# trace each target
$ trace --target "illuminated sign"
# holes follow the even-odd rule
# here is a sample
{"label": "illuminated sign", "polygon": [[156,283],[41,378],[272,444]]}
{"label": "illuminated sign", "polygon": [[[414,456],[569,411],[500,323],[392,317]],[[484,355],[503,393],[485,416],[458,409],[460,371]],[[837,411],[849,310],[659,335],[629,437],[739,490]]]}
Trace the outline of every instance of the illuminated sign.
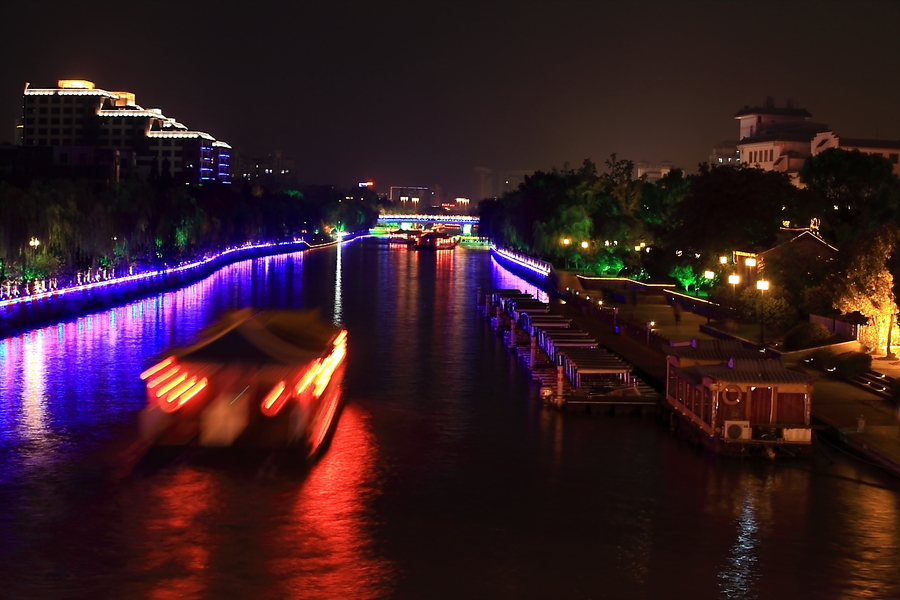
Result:
{"label": "illuminated sign", "polygon": [[357,185],[361,188],[370,188],[374,186],[374,182],[370,181],[366,181],[368,182],[361,182]]}

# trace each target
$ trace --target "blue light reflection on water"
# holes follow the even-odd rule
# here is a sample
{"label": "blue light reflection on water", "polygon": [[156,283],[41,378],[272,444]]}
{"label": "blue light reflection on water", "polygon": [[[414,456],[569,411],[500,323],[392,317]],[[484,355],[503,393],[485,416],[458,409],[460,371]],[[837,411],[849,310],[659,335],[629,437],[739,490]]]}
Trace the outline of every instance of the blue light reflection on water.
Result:
{"label": "blue light reflection on water", "polygon": [[[351,247],[240,262],[186,288],[0,341],[0,581],[9,582],[12,597],[66,597],[73,589],[100,597],[554,597],[657,598],[685,588],[694,598],[817,597],[897,597],[900,587],[891,568],[900,563],[897,493],[827,475],[872,479],[873,474],[843,463],[809,465],[826,473],[766,463],[717,462],[695,452],[650,420],[590,417],[541,409],[527,376],[475,313],[476,288],[531,288],[476,251],[422,254],[400,249]],[[178,462],[145,472],[131,468],[124,450],[135,434],[135,416],[146,400],[138,374],[169,346],[185,343],[227,309],[248,306],[321,309],[324,319],[342,321],[350,332],[345,411],[330,449],[319,463],[301,476],[273,475],[266,467]]]}

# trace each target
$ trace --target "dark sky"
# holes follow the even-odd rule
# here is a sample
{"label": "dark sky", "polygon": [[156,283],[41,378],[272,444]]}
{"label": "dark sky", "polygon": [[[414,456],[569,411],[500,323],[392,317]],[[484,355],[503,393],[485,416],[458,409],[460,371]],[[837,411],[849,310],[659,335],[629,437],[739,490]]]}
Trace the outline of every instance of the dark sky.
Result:
{"label": "dark sky", "polygon": [[621,159],[669,161],[693,173],[714,144],[738,135],[734,113],[746,105],[761,105],[769,95],[782,107],[789,98],[846,137],[900,139],[900,2],[705,1],[401,2],[221,1],[65,2],[4,0],[0,5],[2,65],[0,69],[0,140],[11,140],[13,121],[20,115],[23,84],[48,88],[61,78],[85,78],[104,89],[131,91],[144,108],[161,108],[165,114],[251,154],[279,149],[294,157],[304,182],[349,184],[371,178],[385,191],[389,185],[441,185],[450,195],[470,195],[473,168],[545,170],[592,159],[599,165],[615,151]]}

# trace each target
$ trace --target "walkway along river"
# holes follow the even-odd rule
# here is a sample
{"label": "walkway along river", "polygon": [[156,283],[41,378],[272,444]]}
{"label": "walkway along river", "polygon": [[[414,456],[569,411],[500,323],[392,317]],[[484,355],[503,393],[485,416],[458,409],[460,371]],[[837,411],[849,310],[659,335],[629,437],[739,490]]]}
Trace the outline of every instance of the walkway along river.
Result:
{"label": "walkway along river", "polygon": [[[544,409],[526,373],[475,313],[475,289],[529,287],[493,263],[487,251],[460,247],[450,252],[418,253],[359,240],[341,247],[246,261],[222,269],[198,283],[123,306],[0,340],[0,577],[4,598],[337,598],[666,598],[683,591],[693,598],[812,598],[899,597],[900,511],[896,481],[834,452],[797,464],[713,460],[678,441],[652,419],[571,415]],[[344,409],[329,450],[313,465],[294,464],[290,455],[249,456],[196,452],[143,454],[135,444],[136,416],[145,401],[139,374],[163,349],[190,339],[226,309],[246,306],[319,308],[324,318],[347,327],[349,343]]]}

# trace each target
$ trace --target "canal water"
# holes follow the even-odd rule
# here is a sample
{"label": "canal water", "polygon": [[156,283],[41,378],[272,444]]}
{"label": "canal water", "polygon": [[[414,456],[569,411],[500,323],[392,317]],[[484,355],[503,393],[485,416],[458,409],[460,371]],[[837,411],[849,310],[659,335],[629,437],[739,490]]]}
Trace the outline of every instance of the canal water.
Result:
{"label": "canal water", "polygon": [[[361,240],[344,246],[237,263],[189,287],[0,341],[0,598],[623,598],[900,598],[900,482],[825,445],[811,461],[790,463],[714,459],[681,442],[652,418],[591,416],[544,409],[524,369],[511,358],[475,310],[476,288],[531,288],[492,262],[488,251],[461,247],[452,252],[418,253]],[[194,451],[146,452],[137,442],[136,416],[146,400],[138,374],[169,346],[186,342],[228,308],[318,307],[323,317],[349,329],[349,360],[345,383],[345,406],[329,448],[319,461],[306,465],[289,453],[242,455]]]}

